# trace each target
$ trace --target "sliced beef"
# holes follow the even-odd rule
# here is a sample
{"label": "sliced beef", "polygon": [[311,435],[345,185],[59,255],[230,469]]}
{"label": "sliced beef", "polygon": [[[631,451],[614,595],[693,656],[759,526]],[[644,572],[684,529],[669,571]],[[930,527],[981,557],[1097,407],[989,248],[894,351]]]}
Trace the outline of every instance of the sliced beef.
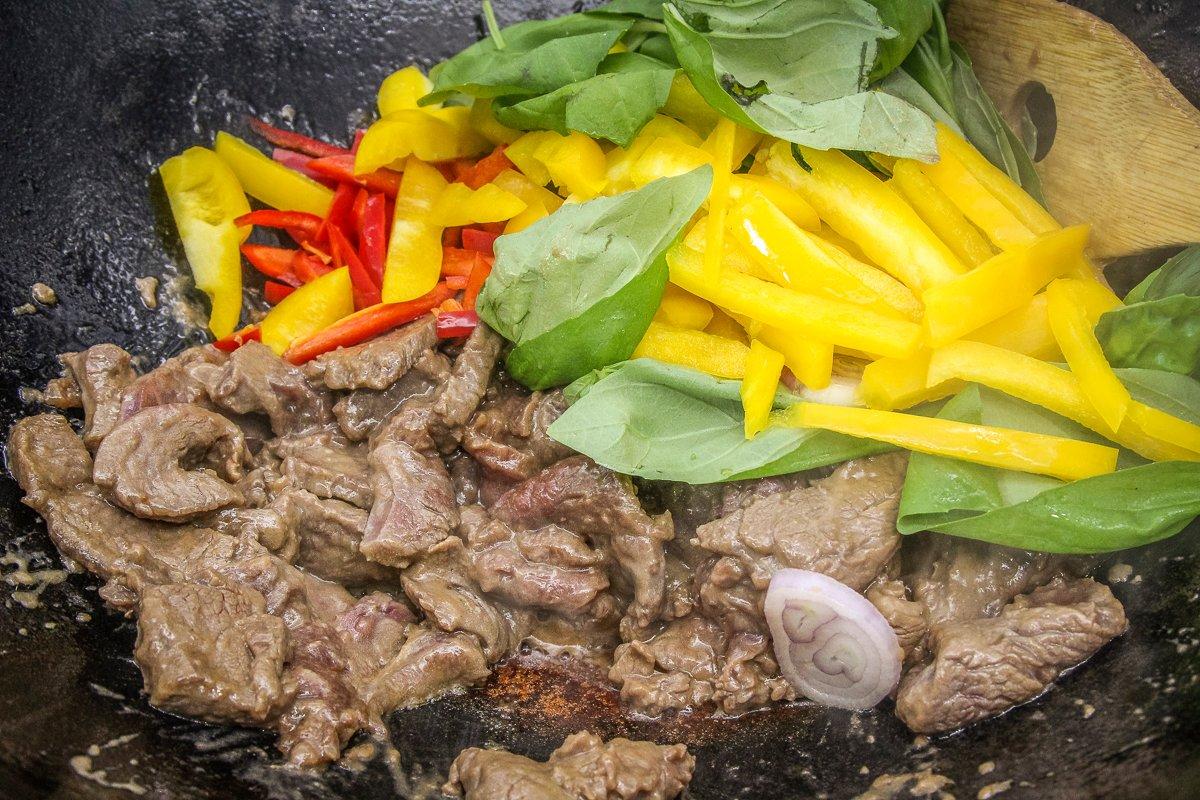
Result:
{"label": "sliced beef", "polygon": [[435,626],[448,633],[465,632],[478,638],[490,663],[514,652],[530,627],[530,614],[498,604],[486,597],[477,583],[471,578],[467,555],[461,541],[456,537],[450,537],[432,549],[403,573],[402,583],[405,593]]}
{"label": "sliced beef", "polygon": [[433,426],[430,431],[440,452],[448,454],[457,447],[462,437],[462,430],[484,397],[503,344],[503,339],[482,321],[471,333],[454,363],[450,376],[434,399],[432,404]]}
{"label": "sliced beef", "polygon": [[294,559],[298,548],[296,522],[291,515],[276,508],[227,508],[198,521],[203,527],[210,527],[222,534],[256,541],[273,553],[290,562]]}
{"label": "sliced beef", "polygon": [[491,509],[494,516],[519,529],[532,529],[553,523],[590,538],[593,544],[607,549],[632,587],[633,599],[627,614],[635,626],[644,627],[654,621],[661,611],[665,588],[665,562],[662,543],[672,538],[673,533],[669,513],[652,519],[641,507],[630,486],[614,473],[580,455],[560,461],[502,495]]}
{"label": "sliced beef", "polygon": [[65,354],[59,357],[65,369],[77,386],[84,412],[83,438],[86,445],[93,451],[121,418],[121,398],[124,391],[137,377],[129,354],[118,346],[111,344],[100,344],[81,352]]}
{"label": "sliced beef", "polygon": [[48,381],[45,387],[41,392],[41,402],[50,407],[63,410],[82,408],[83,402],[81,390],[68,370],[68,374]]}
{"label": "sliced beef", "polygon": [[767,631],[763,610],[764,592],[754,586],[749,577],[747,568],[737,559],[726,556],[713,559],[705,563],[696,573],[697,595],[700,606],[706,616],[721,623],[727,633]]}
{"label": "sliced beef", "polygon": [[209,721],[263,726],[291,701],[291,688],[284,680],[284,663],[288,641],[287,630],[282,620],[266,613],[263,595],[251,589],[183,584],[167,584],[149,588],[141,597],[138,606],[138,638],[134,656],[141,669],[151,704],[164,710]]}
{"label": "sliced beef", "polygon": [[623,705],[650,716],[658,716],[667,711],[681,711],[698,709],[710,703],[714,697],[726,640],[721,626],[703,617],[694,616],[667,623],[656,635],[622,644],[616,649],[609,677],[619,688]]}
{"label": "sliced beef", "polygon": [[649,742],[619,738],[606,742],[590,732],[582,731],[568,737],[544,764],[500,750],[468,749],[460,753],[452,765],[444,792],[472,800],[648,800],[669,800],[678,796],[691,780],[695,762],[683,744],[662,746]]}
{"label": "sliced beef", "polygon": [[360,446],[351,444],[328,432],[296,437],[281,437],[272,441],[269,446],[272,454],[280,460],[280,473],[293,485],[324,499],[337,499],[364,509],[370,509],[374,498],[370,470],[365,449]]}
{"label": "sliced beef", "polygon": [[470,529],[467,539],[469,573],[482,590],[518,606],[549,610],[571,615],[581,613],[609,584],[604,568],[605,558],[602,554],[590,548],[583,537],[554,524],[530,530],[514,530],[501,520],[491,520]]}
{"label": "sliced beef", "polygon": [[785,566],[822,572],[860,591],[870,584],[899,547],[900,536],[894,527],[906,462],[904,455],[891,454],[846,462],[830,476],[809,486],[759,497],[730,515],[700,526],[696,532],[701,545],[712,552],[737,559],[744,566],[755,589],[765,590],[774,572]]}
{"label": "sliced beef", "polygon": [[809,483],[809,473],[798,473],[788,475],[722,483],[696,485],[672,482],[655,482],[650,486],[651,504],[670,512],[676,530],[676,540],[689,539],[695,536],[697,528],[701,525],[730,515],[760,498],[783,492],[806,487]]}
{"label": "sliced beef", "polygon": [[928,628],[928,622],[924,605],[916,601],[909,599],[906,585],[900,580],[881,578],[871,585],[865,593],[866,598],[878,609],[891,626],[908,661],[918,657]]}
{"label": "sliced beef", "polygon": [[477,639],[467,633],[452,633],[423,625],[414,627],[399,653],[374,676],[369,690],[370,706],[373,714],[380,715],[396,709],[410,707],[478,683],[490,674],[488,663]]}
{"label": "sliced beef", "polygon": [[331,421],[330,403],[326,393],[313,387],[300,369],[279,358],[268,347],[257,342],[248,342],[231,355],[212,391],[212,400],[220,407],[238,414],[264,414],[269,418],[272,430],[278,436],[303,434],[322,428]]}
{"label": "sliced beef", "polygon": [[177,403],[209,406],[210,395],[219,380],[228,358],[226,354],[209,345],[191,347],[138,378],[123,391],[121,402],[121,419],[127,419],[144,408]]}
{"label": "sliced beef", "polygon": [[397,575],[394,570],[365,558],[359,548],[368,512],[336,499],[323,499],[303,489],[285,489],[272,502],[272,508],[289,521],[296,535],[297,547],[294,559],[296,565],[323,579],[349,586],[362,586],[378,582],[395,582]]}
{"label": "sliced beef", "polygon": [[363,441],[369,438],[407,402],[422,402],[426,405],[438,387],[448,379],[450,372],[450,360],[435,350],[426,350],[410,370],[384,390],[360,389],[349,392],[334,405],[333,412],[344,435],[352,441]]}
{"label": "sliced beef", "polygon": [[460,451],[445,459],[448,471],[454,488],[456,503],[461,507],[480,503],[480,487],[481,479],[479,465],[471,457]]}
{"label": "sliced beef", "polygon": [[463,432],[462,447],[487,470],[512,481],[528,479],[547,466],[570,455],[572,451],[548,436],[547,429],[567,408],[561,391],[527,393],[505,381],[489,390],[489,397],[476,412]]}
{"label": "sliced beef", "polygon": [[765,706],[772,702],[796,699],[795,691],[779,673],[778,665],[774,658],[770,637],[765,634],[756,632],[740,632],[729,638],[721,671],[717,679],[714,700],[720,710],[727,714],[734,715]]}
{"label": "sliced beef", "polygon": [[306,366],[306,372],[312,379],[322,381],[327,388],[341,390],[360,389],[385,390],[407,373],[418,360],[437,345],[435,321],[431,315],[423,315],[420,319],[375,339],[353,347],[341,348],[317,357]]}
{"label": "sliced beef", "polygon": [[1123,632],[1128,624],[1122,607],[1108,588],[1089,579],[1064,580],[1058,577],[1049,584],[1012,600],[996,617],[937,625],[929,634],[933,663],[911,670],[902,681],[896,700],[896,713],[914,732],[929,733],[953,730],[997,714],[1039,695],[1065,670],[1086,660],[1108,641]]}
{"label": "sliced beef", "polygon": [[436,455],[425,455],[404,441],[389,441],[376,446],[370,453],[369,461],[373,472],[374,503],[367,521],[360,548],[366,557],[379,563],[402,567],[450,536],[458,525],[459,519],[454,488],[444,465]]}
{"label": "sliced beef", "polygon": [[97,485],[109,491],[116,503],[137,516],[178,522],[229,506],[242,504],[244,498],[234,484],[242,477],[246,444],[241,430],[226,418],[198,406],[173,404],[146,408],[115,427],[99,446],[95,459],[94,480]]}

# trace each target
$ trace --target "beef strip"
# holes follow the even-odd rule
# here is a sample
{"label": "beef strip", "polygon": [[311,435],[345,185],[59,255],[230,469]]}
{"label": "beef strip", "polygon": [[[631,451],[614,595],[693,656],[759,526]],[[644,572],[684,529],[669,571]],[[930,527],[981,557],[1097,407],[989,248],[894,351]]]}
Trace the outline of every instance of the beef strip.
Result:
{"label": "beef strip", "polygon": [[695,536],[697,528],[701,525],[730,515],[758,499],[782,492],[806,487],[809,483],[809,473],[797,473],[788,475],[722,483],[696,485],[666,481],[652,482],[649,486],[649,503],[670,512],[676,532],[676,540],[689,539]]}
{"label": "beef strip", "polygon": [[365,527],[360,548],[365,557],[380,563],[401,567],[407,566],[416,556],[429,550],[452,534],[459,521],[454,488],[444,465],[436,455],[425,455],[404,441],[390,441],[379,444],[370,452],[369,460],[373,473],[374,503]]}
{"label": "beef strip", "polygon": [[123,391],[121,402],[121,418],[126,419],[147,407],[179,403],[210,406],[210,394],[218,382],[228,358],[226,354],[209,345],[203,345],[189,348],[137,379]]}
{"label": "beef strip", "polygon": [[288,636],[283,620],[265,613],[265,600],[259,592],[243,587],[229,588],[188,584],[166,584],[149,588],[141,597],[138,606],[138,637],[134,655],[143,672],[146,691],[153,706],[172,712],[215,722],[263,726],[291,702],[294,689],[283,680]]}
{"label": "beef strip", "polygon": [[352,441],[365,441],[405,403],[410,400],[427,402],[440,385],[448,379],[450,372],[450,360],[435,350],[426,350],[407,373],[382,391],[367,389],[354,390],[346,394],[334,405],[333,412],[344,435]]}
{"label": "beef strip", "polygon": [[366,559],[359,548],[368,513],[359,508],[335,499],[323,499],[305,490],[292,488],[280,492],[272,503],[272,508],[289,521],[296,534],[297,550],[294,559],[296,565],[326,580],[349,586],[362,586],[379,582],[395,582],[398,577],[394,570]]}
{"label": "beef strip", "polygon": [[641,507],[631,488],[614,473],[580,455],[556,463],[502,495],[491,509],[493,516],[519,529],[531,529],[553,523],[588,537],[596,545],[606,548],[632,586],[633,600],[627,612],[632,625],[644,628],[657,618],[662,608],[665,586],[663,542],[671,539],[673,533],[669,513],[652,519]]}
{"label": "beef strip", "polygon": [[121,418],[121,397],[124,390],[138,377],[132,366],[130,354],[114,344],[99,344],[81,352],[64,354],[58,358],[78,388],[84,412],[83,441],[93,451]]}
{"label": "beef strip", "polygon": [[547,466],[570,455],[573,451],[549,437],[546,432],[551,423],[561,415],[566,407],[561,391],[527,393],[506,381],[489,389],[489,396],[473,416],[463,433],[462,446],[484,469],[513,481],[528,479]]}
{"label": "beef strip", "polygon": [[49,380],[41,393],[41,402],[50,407],[63,410],[82,408],[83,402],[82,393],[78,385],[68,370],[68,374]]}
{"label": "beef strip", "polygon": [[172,404],[146,408],[116,426],[104,439],[97,450],[94,468],[94,482],[109,492],[114,502],[137,516],[178,522],[225,507],[243,504],[243,496],[234,484],[241,479],[246,448],[243,432],[226,418],[198,406]]}
{"label": "beef strip", "polygon": [[696,532],[701,546],[713,552],[738,559],[745,568],[755,589],[765,590],[774,572],[785,566],[822,572],[860,591],[872,582],[900,545],[900,537],[894,526],[907,459],[901,454],[890,454],[847,462],[838,468],[832,475],[809,486],[759,497],[728,516],[700,526]]}
{"label": "beef strip", "polygon": [[368,692],[371,713],[379,715],[395,709],[410,707],[478,683],[490,674],[488,662],[477,639],[469,634],[447,632],[425,625],[412,627],[411,633],[400,652],[374,676]]}
{"label": "beef strip", "polygon": [[329,399],[326,393],[313,387],[305,377],[303,371],[278,357],[267,346],[251,341],[234,351],[214,387],[211,399],[220,407],[238,414],[264,414],[269,418],[272,430],[278,436],[308,433],[326,426],[331,420]]}
{"label": "beef strip", "polygon": [[317,357],[306,365],[305,372],[310,378],[323,382],[326,387],[337,390],[360,389],[385,390],[407,373],[421,357],[438,345],[435,322],[431,315],[423,315],[420,319],[365,343],[346,348],[341,348]]}
{"label": "beef strip", "polygon": [[753,585],[749,578],[747,568],[737,559],[728,556],[711,559],[696,572],[697,595],[700,606],[705,615],[720,622],[728,633],[748,632],[764,632],[767,628],[763,611],[764,592]]}
{"label": "beef strip", "polygon": [[360,446],[350,444],[328,432],[296,437],[281,437],[268,444],[271,454],[280,460],[280,473],[293,485],[324,499],[337,499],[364,509],[370,509],[374,499],[372,480],[365,450]]}
{"label": "beef strip", "polygon": [[910,663],[919,657],[928,626],[924,604],[909,599],[906,585],[902,581],[881,577],[870,586],[865,593],[866,598],[878,609],[892,628],[905,655],[906,662]]}
{"label": "beef strip", "polygon": [[1089,579],[1066,580],[1060,577],[1045,586],[1015,598],[996,617],[937,625],[929,634],[933,663],[911,670],[902,681],[896,700],[897,715],[915,732],[930,733],[952,730],[998,714],[1039,695],[1066,670],[1084,661],[1128,626],[1123,608],[1108,588]]}
{"label": "beef strip", "polygon": [[642,800],[669,800],[678,796],[691,780],[695,762],[683,744],[662,746],[649,742],[617,738],[607,742],[585,730],[568,737],[544,764],[500,750],[469,748],[460,753],[452,765],[444,792],[471,800]]}
{"label": "beef strip", "polygon": [[293,517],[276,508],[255,508],[228,508],[196,521],[203,527],[210,527],[222,534],[256,541],[273,553],[290,562],[294,559],[298,548],[297,534]]}
{"label": "beef strip", "polygon": [[430,430],[434,441],[440,451],[446,455],[456,449],[462,437],[462,430],[484,397],[503,344],[502,337],[481,321],[472,332],[455,361],[450,376],[434,399],[432,405],[433,425]]}

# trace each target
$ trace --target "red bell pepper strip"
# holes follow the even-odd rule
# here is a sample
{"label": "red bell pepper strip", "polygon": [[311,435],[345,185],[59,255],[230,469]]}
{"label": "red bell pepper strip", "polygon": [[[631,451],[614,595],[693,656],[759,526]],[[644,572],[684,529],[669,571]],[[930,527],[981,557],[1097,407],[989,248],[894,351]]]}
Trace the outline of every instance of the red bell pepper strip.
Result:
{"label": "red bell pepper strip", "polygon": [[416,299],[399,303],[379,304],[356,312],[344,318],[333,325],[293,345],[285,354],[285,359],[294,364],[302,364],[317,356],[341,347],[349,347],[371,339],[400,325],[414,320],[427,313],[452,295],[453,291],[443,283],[439,283],[429,293]]}
{"label": "red bell pepper strip", "polygon": [[441,270],[443,276],[469,276],[474,267],[477,252],[453,247],[444,247]]}
{"label": "red bell pepper strip", "polygon": [[353,226],[353,205],[360,190],[351,184],[338,184],[334,194],[334,198],[321,230],[316,239],[320,242],[329,242],[329,227],[337,227],[343,232],[356,230]]}
{"label": "red bell pepper strip", "polygon": [[473,173],[474,169],[474,162],[469,159],[457,159],[449,163],[455,182],[465,182],[465,179]]}
{"label": "red bell pepper strip", "polygon": [[348,267],[354,295],[356,309],[366,308],[380,303],[381,299],[379,285],[375,283],[353,247],[339,228],[331,225],[328,230],[334,263]]}
{"label": "red bell pepper strip", "polygon": [[359,252],[363,262],[376,284],[381,286],[386,259],[387,246],[386,229],[386,204],[383,194],[369,194],[364,202],[358,224]]}
{"label": "red bell pepper strip", "polygon": [[278,281],[297,287],[301,282],[296,276],[292,268],[294,256],[298,251],[290,249],[272,247],[253,243],[245,243],[240,248],[243,255],[252,266],[261,273]]}
{"label": "red bell pepper strip", "polygon": [[464,290],[462,302],[465,309],[474,310],[477,297],[481,291],[487,278],[491,271],[492,265],[492,259],[477,253],[475,266],[468,278],[468,282]]}
{"label": "red bell pepper strip", "polygon": [[477,312],[471,310],[439,313],[436,319],[436,334],[439,339],[459,338],[470,334],[478,324],[479,320]]}
{"label": "red bell pepper strip", "polygon": [[354,201],[351,211],[352,224],[355,230],[361,229],[364,210],[367,200],[371,193],[366,188],[359,188]]}
{"label": "red bell pepper strip", "polygon": [[442,242],[444,247],[452,247],[457,248],[461,246],[461,228],[457,227],[451,227],[443,229]]}
{"label": "red bell pepper strip", "polygon": [[292,265],[292,271],[301,283],[307,283],[331,271],[333,267],[305,250],[297,250],[294,255]]}
{"label": "red bell pepper strip", "polygon": [[469,276],[455,275],[444,276],[444,281],[448,286],[456,291],[460,291],[466,288],[469,280]]}
{"label": "red bell pepper strip", "polygon": [[263,293],[264,297],[269,304],[274,305],[295,291],[295,286],[273,281],[264,281]]}
{"label": "red bell pepper strip", "polygon": [[366,129],[357,129],[354,133],[352,144],[350,149],[351,153],[357,154],[361,142],[366,133]]}
{"label": "red bell pepper strip", "polygon": [[309,169],[325,177],[341,182],[348,182],[395,198],[401,179],[401,173],[387,168],[382,168],[363,175],[355,175],[354,170],[355,156],[350,153],[314,159],[308,164]]}
{"label": "red bell pepper strip", "polygon": [[347,153],[348,151],[344,148],[311,138],[299,133],[278,128],[253,117],[248,117],[248,123],[254,132],[274,146],[296,151],[317,158]]}
{"label": "red bell pepper strip", "polygon": [[495,234],[498,236],[503,234],[507,222],[496,222],[492,223],[478,223],[472,226],[486,232]]}
{"label": "red bell pepper strip", "polygon": [[314,214],[298,211],[282,211],[271,209],[260,209],[237,217],[234,221],[236,225],[242,227],[252,225],[273,228],[282,228],[301,233],[310,238],[314,238],[320,230],[323,220]]}
{"label": "red bell pepper strip", "polygon": [[261,341],[261,332],[258,325],[250,325],[234,332],[227,336],[213,342],[214,347],[224,352],[232,352],[244,344],[249,341]]}
{"label": "red bell pepper strip", "polygon": [[324,176],[309,169],[308,165],[312,159],[308,155],[277,147],[272,150],[272,159],[294,171],[299,172],[329,188],[336,188],[337,184]]}
{"label": "red bell pepper strip", "polygon": [[492,153],[476,162],[459,180],[472,189],[477,189],[488,183],[492,182],[500,173],[507,169],[515,169],[515,165],[505,154],[505,145],[500,145]]}
{"label": "red bell pepper strip", "polygon": [[500,234],[472,227],[462,228],[462,248],[483,253],[490,256],[494,256],[494,243]]}

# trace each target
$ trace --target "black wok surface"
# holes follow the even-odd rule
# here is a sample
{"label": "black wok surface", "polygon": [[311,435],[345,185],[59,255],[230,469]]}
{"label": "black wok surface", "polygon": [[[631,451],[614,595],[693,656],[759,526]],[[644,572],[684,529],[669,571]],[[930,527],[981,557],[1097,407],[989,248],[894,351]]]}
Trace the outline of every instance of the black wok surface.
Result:
{"label": "black wok surface", "polygon": [[[852,797],[879,775],[928,767],[952,779],[954,796],[973,799],[986,785],[1012,781],[1002,798],[1200,797],[1199,529],[1168,542],[1114,559],[1133,565],[1132,581],[1113,586],[1131,613],[1132,630],[1038,700],[997,720],[931,742],[913,737],[887,710],[857,714],[800,706],[724,722],[631,723],[615,715],[612,696],[584,682],[551,679],[509,667],[483,691],[394,716],[394,757],[310,777],[279,768],[269,735],[189,722],[154,711],[140,696],[140,676],[131,658],[134,626],[102,608],[93,578],[76,574],[44,591],[41,609],[24,609],[0,586],[0,798],[51,798],[200,798],[369,798],[429,796],[459,748],[493,742],[542,758],[569,732],[581,728],[689,743],[699,762],[691,798]],[[151,312],[139,301],[133,278],[153,274],[169,285],[182,258],[151,169],[167,157],[225,127],[244,134],[243,113],[287,115],[291,104],[300,131],[342,136],[369,115],[377,82],[415,56],[426,65],[468,44],[478,33],[475,2],[422,0],[97,0],[8,0],[0,4],[0,244],[6,270],[0,293],[0,430],[36,408],[21,401],[18,388],[39,385],[55,371],[54,353],[115,340],[152,364],[198,340],[165,307]],[[1136,39],[1195,102],[1200,93],[1200,4],[1192,0],[1082,0]],[[10,550],[36,555],[35,566],[60,566],[43,528],[6,477],[0,480],[0,537]],[[571,2],[499,0],[503,20],[563,13]],[[8,311],[27,302],[35,279],[53,286],[62,303],[12,317]]]}

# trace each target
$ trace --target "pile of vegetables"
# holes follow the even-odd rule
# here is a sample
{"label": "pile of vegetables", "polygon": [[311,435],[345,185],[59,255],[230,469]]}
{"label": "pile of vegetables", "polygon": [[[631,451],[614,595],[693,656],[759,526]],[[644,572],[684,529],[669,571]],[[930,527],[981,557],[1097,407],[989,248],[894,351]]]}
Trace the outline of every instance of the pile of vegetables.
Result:
{"label": "pile of vegetables", "polygon": [[[934,1],[616,0],[593,11],[499,28],[487,2],[488,37],[424,74],[410,66],[388,77],[378,92],[379,119],[343,148],[252,120],[251,127],[275,148],[270,157],[227,133],[164,163],[161,171],[196,283],[212,299],[211,330],[226,350],[256,337],[295,364],[372,337],[426,314],[436,314],[440,336],[461,338],[482,320],[510,341],[508,374],[533,390],[564,386],[570,406],[549,435],[619,473],[702,484],[786,473],[898,448],[912,451],[898,522],[902,534],[929,530],[1050,552],[1097,552],[1130,547],[1177,533],[1200,510],[1200,251],[1185,251],[1120,300],[1087,257],[1088,226],[1062,227],[1046,209],[1030,156],[980,88],[965,53],[948,39],[940,4]],[[262,293],[272,309],[242,329],[242,257],[265,277]],[[283,232],[294,244],[282,247],[246,241],[254,227]]]}

